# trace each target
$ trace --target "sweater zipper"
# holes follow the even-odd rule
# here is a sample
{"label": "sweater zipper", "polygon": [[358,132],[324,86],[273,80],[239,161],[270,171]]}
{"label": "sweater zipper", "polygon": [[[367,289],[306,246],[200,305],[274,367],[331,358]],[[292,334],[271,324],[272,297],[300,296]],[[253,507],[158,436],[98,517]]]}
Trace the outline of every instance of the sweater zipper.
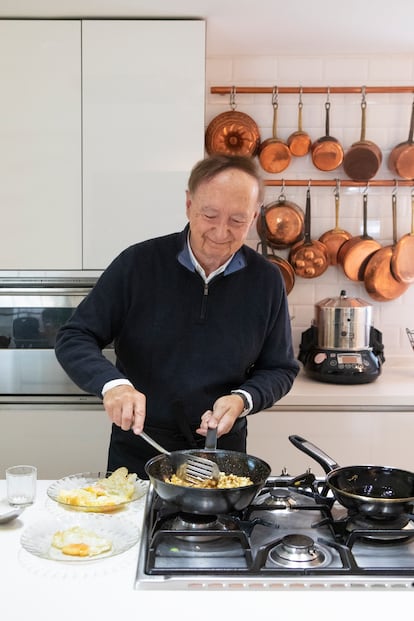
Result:
{"label": "sweater zipper", "polygon": [[204,320],[206,316],[209,288],[208,283],[204,283],[204,287],[203,294],[201,309],[200,318],[202,320]]}

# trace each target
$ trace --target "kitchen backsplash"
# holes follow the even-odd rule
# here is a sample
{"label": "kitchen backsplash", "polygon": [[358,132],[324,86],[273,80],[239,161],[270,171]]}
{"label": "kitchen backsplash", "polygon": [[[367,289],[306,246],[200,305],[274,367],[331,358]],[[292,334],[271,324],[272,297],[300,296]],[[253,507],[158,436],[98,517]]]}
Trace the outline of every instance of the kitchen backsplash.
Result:
{"label": "kitchen backsplash", "polygon": [[[259,127],[262,141],[272,137],[273,111],[271,94],[237,94],[237,86],[294,87],[322,87],[327,90],[322,94],[303,94],[302,127],[314,141],[325,135],[325,104],[329,87],[339,86],[382,86],[384,87],[414,85],[414,56],[407,56],[288,56],[272,57],[266,56],[244,57],[242,53],[236,57],[207,57],[206,88],[206,127],[216,115],[230,110],[230,95],[210,94],[211,86],[236,86],[236,110],[250,115]],[[373,94],[368,92],[366,96],[366,139],[379,145],[383,157],[381,166],[373,179],[392,180],[392,186],[340,186],[339,226],[355,236],[363,233],[363,193],[367,192],[367,233],[384,245],[393,244],[393,233],[391,199],[393,191],[397,196],[397,239],[411,231],[411,194],[414,188],[398,186],[387,166],[388,156],[393,147],[408,139],[413,93],[389,93]],[[294,335],[295,350],[298,350],[302,332],[308,328],[314,316],[314,304],[323,298],[338,296],[342,289],[350,296],[362,298],[373,304],[373,324],[382,332],[386,357],[414,356],[406,334],[406,328],[414,329],[414,284],[402,296],[392,301],[378,302],[370,298],[363,283],[353,281],[347,278],[339,266],[330,266],[320,277],[308,279],[296,276],[295,284],[288,298]],[[312,186],[312,180],[349,180],[341,166],[332,172],[323,172],[315,168],[309,154],[303,157],[293,157],[288,167],[281,173],[272,175],[263,171],[265,179],[310,181],[311,195],[311,238],[316,239],[335,226],[334,186]],[[330,109],[330,135],[339,140],[345,151],[361,137],[361,94],[341,94],[329,93]],[[285,141],[298,127],[298,94],[280,94],[278,98],[277,137]],[[285,197],[305,209],[306,186],[288,186],[284,188]],[[276,201],[281,193],[281,186],[269,186],[266,190],[265,204]],[[249,244],[256,248],[259,241],[255,226],[249,236]],[[276,251],[279,256],[287,258],[289,249]]]}

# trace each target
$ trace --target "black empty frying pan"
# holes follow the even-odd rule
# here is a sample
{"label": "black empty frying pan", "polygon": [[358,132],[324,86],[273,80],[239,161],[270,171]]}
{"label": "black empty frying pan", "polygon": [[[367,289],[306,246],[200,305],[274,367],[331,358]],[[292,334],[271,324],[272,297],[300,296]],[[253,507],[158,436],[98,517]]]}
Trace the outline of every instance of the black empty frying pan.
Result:
{"label": "black empty frying pan", "polygon": [[172,503],[181,511],[188,513],[216,515],[229,513],[245,509],[264,485],[271,471],[270,466],[261,459],[241,452],[221,450],[202,450],[190,449],[180,453],[205,457],[214,461],[218,464],[220,471],[239,476],[247,476],[253,481],[253,485],[233,488],[204,488],[188,487],[172,484],[165,480],[175,473],[172,459],[167,455],[160,455],[147,462],[145,469],[155,490],[162,499]]}
{"label": "black empty frying pan", "polygon": [[367,465],[341,467],[320,449],[300,436],[292,435],[288,438],[297,448],[313,458],[319,463],[327,474],[326,483],[339,503],[351,511],[376,519],[390,519],[402,514],[412,514],[414,510],[414,473],[396,468]]}

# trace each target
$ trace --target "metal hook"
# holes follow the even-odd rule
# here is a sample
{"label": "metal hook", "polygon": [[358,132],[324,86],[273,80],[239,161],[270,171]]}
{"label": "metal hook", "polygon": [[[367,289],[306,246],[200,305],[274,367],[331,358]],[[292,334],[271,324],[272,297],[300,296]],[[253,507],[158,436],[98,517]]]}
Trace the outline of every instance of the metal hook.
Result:
{"label": "metal hook", "polygon": [[335,197],[338,197],[340,193],[340,179],[338,178],[337,177],[334,192]]}
{"label": "metal hook", "polygon": [[232,110],[235,110],[237,106],[236,105],[236,87],[234,86],[232,86],[230,93],[230,106]]}
{"label": "metal hook", "polygon": [[299,95],[299,105],[298,103],[299,108],[301,108],[303,107],[302,96],[303,92],[303,88],[304,87],[300,86]]}
{"label": "metal hook", "polygon": [[362,97],[361,106],[362,108],[366,108],[366,86],[362,86],[361,89]]}
{"label": "metal hook", "polygon": [[395,196],[397,194],[398,186],[398,180],[396,179],[394,179],[394,186],[392,194]]}
{"label": "metal hook", "polygon": [[272,105],[275,107],[279,106],[278,105],[278,88],[276,85],[273,89],[272,96]]}

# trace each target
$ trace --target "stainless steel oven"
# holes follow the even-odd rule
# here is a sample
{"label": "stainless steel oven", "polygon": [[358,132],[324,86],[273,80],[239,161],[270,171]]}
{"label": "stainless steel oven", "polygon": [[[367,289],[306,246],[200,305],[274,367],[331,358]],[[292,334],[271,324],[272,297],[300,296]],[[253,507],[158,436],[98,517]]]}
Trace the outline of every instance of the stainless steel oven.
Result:
{"label": "stainless steel oven", "polygon": [[[56,334],[61,325],[69,318],[74,310],[90,291],[97,278],[86,277],[8,278],[3,276],[0,280],[0,403],[48,403],[99,402],[98,398],[83,391],[71,381],[56,359],[54,349]],[[113,348],[109,347],[104,353],[111,361],[115,359]]]}

